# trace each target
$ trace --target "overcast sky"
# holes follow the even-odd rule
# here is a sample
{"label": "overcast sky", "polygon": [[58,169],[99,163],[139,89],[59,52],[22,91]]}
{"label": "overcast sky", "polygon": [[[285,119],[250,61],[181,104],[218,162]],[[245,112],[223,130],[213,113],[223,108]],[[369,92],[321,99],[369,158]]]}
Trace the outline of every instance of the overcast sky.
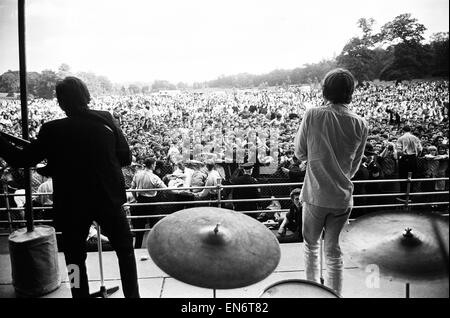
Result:
{"label": "overcast sky", "polygon": [[[27,71],[56,70],[61,63],[68,63],[73,71],[91,71],[109,77],[113,82],[132,81],[142,81],[149,82],[155,79],[164,79],[174,82],[184,81],[189,82],[211,80],[220,76],[246,72],[259,75],[275,69],[290,69],[338,55],[350,37],[361,35],[356,23],[360,17],[374,18],[378,28],[401,13],[410,13],[428,28],[424,36],[449,30],[449,0],[307,0],[228,0],[224,1],[204,0],[27,0],[26,4],[27,42]],[[0,74],[10,69],[18,70],[17,0],[0,0]]]}

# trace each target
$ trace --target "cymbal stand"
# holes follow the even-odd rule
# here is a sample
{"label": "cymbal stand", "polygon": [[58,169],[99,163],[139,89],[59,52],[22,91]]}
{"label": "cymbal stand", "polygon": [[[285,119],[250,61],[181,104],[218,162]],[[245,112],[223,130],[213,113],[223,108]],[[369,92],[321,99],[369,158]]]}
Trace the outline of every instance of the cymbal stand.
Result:
{"label": "cymbal stand", "polygon": [[117,286],[107,289],[104,285],[103,267],[102,258],[102,252],[101,231],[100,226],[98,223],[94,222],[97,230],[97,241],[99,257],[99,261],[100,273],[101,283],[100,290],[90,295],[91,298],[107,298],[111,295],[117,291],[118,291],[119,287]]}
{"label": "cymbal stand", "polygon": [[324,285],[323,268],[323,257],[324,257],[323,253],[324,237],[325,233],[323,229],[321,234],[320,241],[320,282],[323,286]]}

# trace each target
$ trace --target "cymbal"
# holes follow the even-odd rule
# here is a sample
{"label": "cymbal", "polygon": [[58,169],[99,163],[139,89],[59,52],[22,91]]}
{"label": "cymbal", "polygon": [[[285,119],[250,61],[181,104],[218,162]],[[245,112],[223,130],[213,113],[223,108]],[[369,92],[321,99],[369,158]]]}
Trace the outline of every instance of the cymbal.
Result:
{"label": "cymbal", "polygon": [[362,216],[344,227],[340,237],[343,253],[349,255],[352,261],[363,267],[373,264],[378,266],[382,276],[403,280],[414,281],[438,279],[448,277],[449,229],[448,218],[431,213],[424,214],[420,213],[410,213],[398,211],[373,213]]}
{"label": "cymbal", "polygon": [[255,283],[263,279],[272,273],[280,261],[280,249],[278,241],[271,231],[258,221],[244,214],[230,210],[212,207],[197,207],[179,211],[169,215],[158,222],[150,232],[148,239],[147,246],[150,255],[155,264],[172,277],[189,284],[201,287],[215,289],[227,289],[244,287]]}

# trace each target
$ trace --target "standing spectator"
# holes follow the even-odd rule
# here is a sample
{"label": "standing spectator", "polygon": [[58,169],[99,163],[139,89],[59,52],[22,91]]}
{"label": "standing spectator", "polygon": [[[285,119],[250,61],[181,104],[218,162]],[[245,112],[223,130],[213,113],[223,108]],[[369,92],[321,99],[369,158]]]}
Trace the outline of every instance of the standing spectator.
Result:
{"label": "standing spectator", "polygon": [[[411,129],[409,125],[404,125],[403,130],[404,134],[397,140],[397,148],[399,155],[399,179],[406,179],[408,176],[408,172],[412,172],[412,178],[417,177],[418,160],[418,156],[422,150],[422,146],[419,138],[411,134]],[[400,189],[402,193],[406,191],[406,182],[401,182]]]}
{"label": "standing spectator", "polygon": [[[437,147],[438,151],[438,157],[437,159],[439,163],[439,165],[437,169],[436,177],[439,178],[448,177],[448,173],[449,157],[448,145],[444,144],[442,144]],[[442,180],[437,180],[435,183],[435,190],[438,191],[443,191],[448,190],[448,181]],[[448,200],[448,193],[443,195],[439,195],[439,198],[441,198],[441,200]]]}
{"label": "standing spectator", "polygon": [[[231,180],[233,185],[258,184],[258,180],[252,177],[253,169],[254,166],[253,163],[246,163],[241,165],[243,171],[242,175]],[[256,187],[247,187],[243,188],[236,188],[232,190],[232,198],[237,200],[248,199],[256,199],[261,198],[260,189]],[[258,210],[260,206],[259,202],[234,202],[234,206],[236,211],[251,211]],[[258,213],[248,213],[248,215],[254,218],[258,217]]]}
{"label": "standing spectator", "polygon": [[[206,180],[205,187],[216,186],[223,181],[218,171],[215,168],[215,162],[211,160],[207,160],[209,161],[206,161],[206,167],[208,171],[207,179]],[[215,189],[204,189],[200,192],[196,193],[194,193],[195,198],[201,199],[212,200],[216,200],[217,198],[217,190]]]}
{"label": "standing spectator", "polygon": [[[44,182],[37,188],[37,193],[50,193],[44,195],[44,194],[36,196],[33,201],[33,207],[44,207],[51,208],[53,205],[53,182],[51,177],[44,177]],[[48,209],[40,211],[38,210],[34,210],[35,218],[40,219],[44,219],[48,220],[50,219],[54,219],[53,209]]]}
{"label": "standing spectator", "polygon": [[[154,158],[149,158],[144,160],[144,169],[137,171],[131,183],[131,189],[141,190],[144,189],[165,188],[167,187],[159,177],[153,173],[156,161]],[[159,202],[162,196],[159,191],[141,191],[137,192],[132,192],[138,204]],[[143,230],[149,218],[137,218],[132,220],[133,229],[138,230],[135,234],[135,248],[141,248],[144,234]],[[131,209],[131,214],[137,216],[150,215],[154,214],[155,206],[137,206]],[[158,218],[151,218],[149,222],[151,228],[158,222]]]}
{"label": "standing spectator", "polygon": [[[370,175],[367,164],[367,157],[363,156],[361,162],[357,171],[352,180],[358,181],[369,180]],[[367,183],[361,182],[363,183],[356,183],[354,186],[354,195],[366,195],[367,193],[366,187]],[[356,217],[364,215],[368,212],[368,208],[360,208],[352,210],[352,217]],[[367,197],[358,197],[354,199],[354,206],[362,206],[367,205]]]}
{"label": "standing spectator", "polygon": [[388,179],[392,179],[396,177],[396,174],[398,162],[398,154],[394,144],[390,142],[387,142],[384,148],[380,154],[378,158],[378,160],[380,164],[382,172],[384,178]]}

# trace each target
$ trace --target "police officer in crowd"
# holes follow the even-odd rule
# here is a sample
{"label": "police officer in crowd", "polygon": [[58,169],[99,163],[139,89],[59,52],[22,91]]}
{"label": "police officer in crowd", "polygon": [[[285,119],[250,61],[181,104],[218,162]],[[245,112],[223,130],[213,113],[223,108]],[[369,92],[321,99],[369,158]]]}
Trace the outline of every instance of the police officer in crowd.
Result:
{"label": "police officer in crowd", "polygon": [[[234,185],[258,184],[259,182],[256,178],[252,177],[254,165],[253,163],[246,163],[241,165],[241,168],[243,173],[239,176],[232,179],[231,182]],[[260,188],[256,187],[242,187],[233,189],[232,194],[232,199],[253,199],[261,197],[261,193]],[[236,211],[249,211],[258,210],[260,205],[259,202],[234,202],[234,206]],[[248,215],[257,219],[258,213],[248,213]]]}

